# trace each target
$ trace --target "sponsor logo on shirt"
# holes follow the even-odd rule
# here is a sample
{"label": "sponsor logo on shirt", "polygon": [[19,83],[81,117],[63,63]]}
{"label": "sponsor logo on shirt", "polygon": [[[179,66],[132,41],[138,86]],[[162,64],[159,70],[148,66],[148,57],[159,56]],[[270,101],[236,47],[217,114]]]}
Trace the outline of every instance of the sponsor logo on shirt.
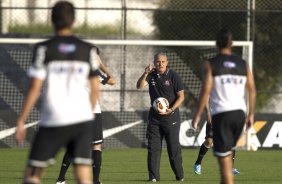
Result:
{"label": "sponsor logo on shirt", "polygon": [[236,66],[236,64],[234,62],[230,61],[225,61],[223,64],[225,68],[235,68]]}
{"label": "sponsor logo on shirt", "polygon": [[165,83],[166,86],[170,86],[170,81],[168,80],[166,80]]}
{"label": "sponsor logo on shirt", "polygon": [[73,73],[79,74],[83,72],[83,68],[81,67],[65,66],[51,66],[49,71],[55,73],[71,73],[75,74]]}
{"label": "sponsor logo on shirt", "polygon": [[70,44],[62,43],[61,45],[60,43],[58,47],[59,51],[59,52],[64,53],[70,53],[75,51],[76,49],[76,45],[74,44]]}
{"label": "sponsor logo on shirt", "polygon": [[221,84],[237,84],[235,85],[239,84],[243,84],[243,77],[233,76],[229,76],[227,77],[221,78]]}

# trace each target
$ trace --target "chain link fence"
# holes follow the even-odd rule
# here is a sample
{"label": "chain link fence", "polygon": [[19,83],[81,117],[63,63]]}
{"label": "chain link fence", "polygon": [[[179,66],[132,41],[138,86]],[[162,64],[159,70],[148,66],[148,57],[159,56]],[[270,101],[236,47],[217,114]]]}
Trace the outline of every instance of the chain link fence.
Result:
{"label": "chain link fence", "polygon": [[[171,40],[213,40],[216,31],[223,27],[229,28],[233,32],[235,40],[250,40],[254,42],[254,73],[258,90],[257,111],[262,112],[274,112],[281,113],[282,105],[282,89],[281,85],[282,79],[281,75],[282,67],[282,47],[281,43],[282,31],[282,2],[278,0],[269,1],[257,0],[247,0],[243,1],[239,0],[204,0],[200,1],[196,0],[150,0],[145,1],[137,0],[106,0],[102,1],[96,0],[72,0],[77,9],[76,16],[75,33],[85,38],[106,39],[126,39]],[[1,19],[0,26],[3,37],[47,37],[51,35],[52,31],[52,26],[50,22],[50,8],[57,1],[51,0],[41,0],[40,2],[35,0],[1,0]],[[190,60],[184,56],[183,60]]]}
{"label": "chain link fence", "polygon": [[[198,41],[213,40],[217,31],[223,27],[230,29],[234,35],[234,40],[253,41],[254,45],[253,62],[253,69],[257,87],[257,101],[256,112],[267,113],[282,113],[282,1],[278,0],[267,1],[261,0],[180,0],[70,0],[76,7],[76,20],[74,32],[83,38],[91,39],[118,40],[194,40]],[[216,54],[216,49],[209,47],[184,47],[152,46],[98,45],[101,50],[101,57],[117,79],[117,85],[112,87],[102,86],[102,109],[106,111],[107,118],[114,120],[120,125],[147,118],[141,112],[147,111],[149,107],[149,96],[147,90],[135,90],[135,83],[144,70],[145,66],[152,62],[153,54],[159,51],[165,51],[168,55],[172,69],[178,72],[184,80],[186,95],[186,100],[181,110],[184,121],[191,116],[186,114],[194,111],[201,86],[201,65],[203,60]],[[27,88],[28,78],[24,75],[29,64],[32,56],[32,44],[20,45],[15,45],[0,44],[0,114],[0,131],[13,127]],[[52,26],[50,22],[51,7],[57,1],[53,0],[0,0],[0,38],[46,38],[52,35]],[[106,140],[105,145],[109,147],[119,147],[145,144],[145,138],[146,124],[139,124],[136,131],[130,132],[130,141],[126,138],[117,136]],[[0,134],[0,147],[6,146],[11,147],[15,146],[15,140],[7,135]],[[29,122],[35,122],[38,118],[38,107],[32,113]],[[242,48],[235,48],[234,53],[242,55]],[[36,128],[30,128],[29,131],[34,132]],[[28,143],[33,135],[29,134]]]}

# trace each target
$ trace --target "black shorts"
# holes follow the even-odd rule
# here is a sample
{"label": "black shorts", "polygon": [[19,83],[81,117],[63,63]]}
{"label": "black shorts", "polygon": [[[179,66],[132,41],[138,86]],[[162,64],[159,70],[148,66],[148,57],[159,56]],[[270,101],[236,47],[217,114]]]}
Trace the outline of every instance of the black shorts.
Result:
{"label": "black shorts", "polygon": [[102,121],[102,117],[101,113],[96,113],[95,116],[95,120],[93,122],[93,128],[92,135],[93,133],[92,145],[95,145],[103,143],[103,136]]}
{"label": "black shorts", "polygon": [[206,125],[206,135],[205,139],[209,138],[213,138],[212,128],[212,124],[211,124],[207,122]]}
{"label": "black shorts", "polygon": [[73,163],[76,164],[91,165],[92,161],[91,158],[91,146],[90,142],[92,137],[92,121],[88,121],[86,122],[80,123],[72,125],[59,127],[39,127],[38,131],[35,136],[30,153],[29,158],[28,165],[41,168],[48,167],[49,165],[54,163],[54,157],[62,147],[65,147],[73,159]]}
{"label": "black shorts", "polygon": [[232,150],[235,149],[236,145],[237,142],[240,137],[241,134],[245,123],[245,113],[241,110],[236,110],[234,111],[230,111],[217,114],[212,117],[212,123],[213,121],[212,129],[213,133],[214,153],[216,156],[223,157],[232,154]]}

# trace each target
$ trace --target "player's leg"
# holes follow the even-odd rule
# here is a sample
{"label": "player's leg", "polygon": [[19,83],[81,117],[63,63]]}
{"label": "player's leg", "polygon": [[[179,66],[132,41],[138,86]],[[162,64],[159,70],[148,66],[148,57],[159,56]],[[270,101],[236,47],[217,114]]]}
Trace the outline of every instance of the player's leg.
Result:
{"label": "player's leg", "polygon": [[94,184],[100,184],[100,175],[102,160],[102,144],[97,144],[99,145],[94,145],[94,147],[92,151],[92,158],[93,162],[92,166],[93,176],[93,180]]}
{"label": "player's leg", "polygon": [[74,127],[75,128],[74,132],[71,132],[74,134],[73,138],[69,143],[67,147],[68,152],[69,152],[73,159],[74,169],[75,176],[78,183],[79,184],[92,184],[92,170],[91,163],[92,165],[91,152],[91,144],[88,144],[91,142],[92,138],[92,127],[93,121],[88,121],[90,122],[84,122],[79,124]]}
{"label": "player's leg", "polygon": [[221,181],[228,184],[233,183],[233,179],[232,168],[233,167],[232,160],[232,150],[234,149],[237,142],[242,131],[244,124],[245,116],[243,111],[239,110],[234,110],[236,111],[231,111],[218,114],[213,116],[213,118],[212,122],[216,122],[217,123],[213,123],[213,128],[214,150],[214,154],[218,157],[218,161],[220,169],[221,177]]}
{"label": "player's leg", "polygon": [[74,172],[76,177],[77,183],[78,184],[93,184],[92,179],[92,169],[90,165],[88,164],[74,164]]}
{"label": "player's leg", "polygon": [[35,167],[31,166],[27,166],[25,173],[24,178],[23,184],[40,184],[40,181],[42,177],[44,170],[44,168]]}
{"label": "player's leg", "polygon": [[201,145],[198,155],[197,159],[194,165],[194,173],[197,174],[201,174],[201,164],[202,160],[206,154],[209,148],[211,148],[213,143],[212,136],[212,127],[210,123],[206,123],[206,135],[204,143]]}
{"label": "player's leg", "polygon": [[236,152],[237,151],[233,150],[232,155],[232,159],[233,169],[232,170],[233,174],[236,174],[234,175],[239,174],[241,173],[234,167],[235,158]]}
{"label": "player's leg", "polygon": [[237,151],[233,150],[232,155],[232,161],[234,167],[234,164],[236,152]]}
{"label": "player's leg", "polygon": [[66,151],[63,158],[60,171],[57,181],[57,183],[55,184],[64,184],[65,182],[65,176],[68,169],[72,161],[72,158],[70,154]]}
{"label": "player's leg", "polygon": [[232,169],[232,156],[230,155],[226,155],[228,156],[218,156],[219,170],[220,168],[221,182],[223,184],[233,184],[233,175],[231,171]]}
{"label": "player's leg", "polygon": [[236,144],[237,146],[237,141],[238,141],[242,134],[243,129],[245,125],[244,121],[243,121],[245,117],[244,113],[241,111],[237,111],[239,112],[235,112],[237,113],[239,118],[237,120],[234,132],[236,132],[234,137],[234,141],[233,146],[234,147],[232,155],[233,167],[233,171],[232,169],[233,174],[240,174],[240,172],[234,167],[236,151],[235,150]]}
{"label": "player's leg", "polygon": [[167,145],[167,149],[170,163],[172,170],[173,170],[176,177],[176,180],[182,181],[184,180],[184,176],[183,171],[182,162],[181,147],[179,141],[180,122],[178,121],[171,121],[173,122],[168,122],[161,125],[162,128],[164,133],[165,133],[165,138]]}
{"label": "player's leg", "polygon": [[213,140],[212,142],[212,138],[207,138],[201,146],[199,151],[197,159],[194,165],[194,170],[195,174],[201,174],[201,166],[202,160],[206,154],[209,149],[210,148],[211,148]]}
{"label": "player's leg", "polygon": [[100,174],[102,162],[102,147],[103,137],[102,122],[102,118],[101,113],[96,113],[95,115],[95,119],[93,123],[93,130],[92,149],[92,161],[93,161],[92,165],[93,179],[93,183],[96,184],[100,184]]}
{"label": "player's leg", "polygon": [[151,181],[155,182],[159,180],[160,180],[160,172],[159,174],[160,167],[160,163],[162,147],[162,142],[163,136],[161,131],[159,125],[151,123],[149,123],[147,128],[148,148],[147,163],[149,175],[149,181]]}
{"label": "player's leg", "polygon": [[[68,139],[68,136],[62,137],[61,136],[63,129],[59,128],[45,128],[39,127],[38,131],[35,136],[34,139],[31,150],[29,155],[28,164],[25,171],[23,184],[39,184],[41,181],[42,176],[45,169],[45,168],[54,163],[54,157],[55,155],[64,144],[65,140]],[[56,140],[55,142],[52,140]]]}

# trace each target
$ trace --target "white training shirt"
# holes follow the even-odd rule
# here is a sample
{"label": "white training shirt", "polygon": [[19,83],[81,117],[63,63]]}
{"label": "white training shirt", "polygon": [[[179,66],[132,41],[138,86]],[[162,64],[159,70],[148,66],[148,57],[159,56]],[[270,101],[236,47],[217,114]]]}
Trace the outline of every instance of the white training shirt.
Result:
{"label": "white training shirt", "polygon": [[219,55],[209,60],[212,68],[213,82],[213,88],[209,100],[211,112],[211,116],[222,112],[237,110],[242,110],[246,113],[246,101],[245,96],[247,75],[246,62],[238,56],[234,55],[223,55],[219,54]]}
{"label": "white training shirt", "polygon": [[34,53],[33,63],[28,72],[28,76],[44,80],[42,96],[42,108],[40,117],[39,126],[48,127],[54,127],[70,125],[92,120],[94,118],[91,105],[89,94],[85,89],[89,82],[89,77],[98,75],[99,60],[98,62],[98,49],[94,46],[72,36],[66,37],[61,37],[57,36],[47,41],[36,45]]}

